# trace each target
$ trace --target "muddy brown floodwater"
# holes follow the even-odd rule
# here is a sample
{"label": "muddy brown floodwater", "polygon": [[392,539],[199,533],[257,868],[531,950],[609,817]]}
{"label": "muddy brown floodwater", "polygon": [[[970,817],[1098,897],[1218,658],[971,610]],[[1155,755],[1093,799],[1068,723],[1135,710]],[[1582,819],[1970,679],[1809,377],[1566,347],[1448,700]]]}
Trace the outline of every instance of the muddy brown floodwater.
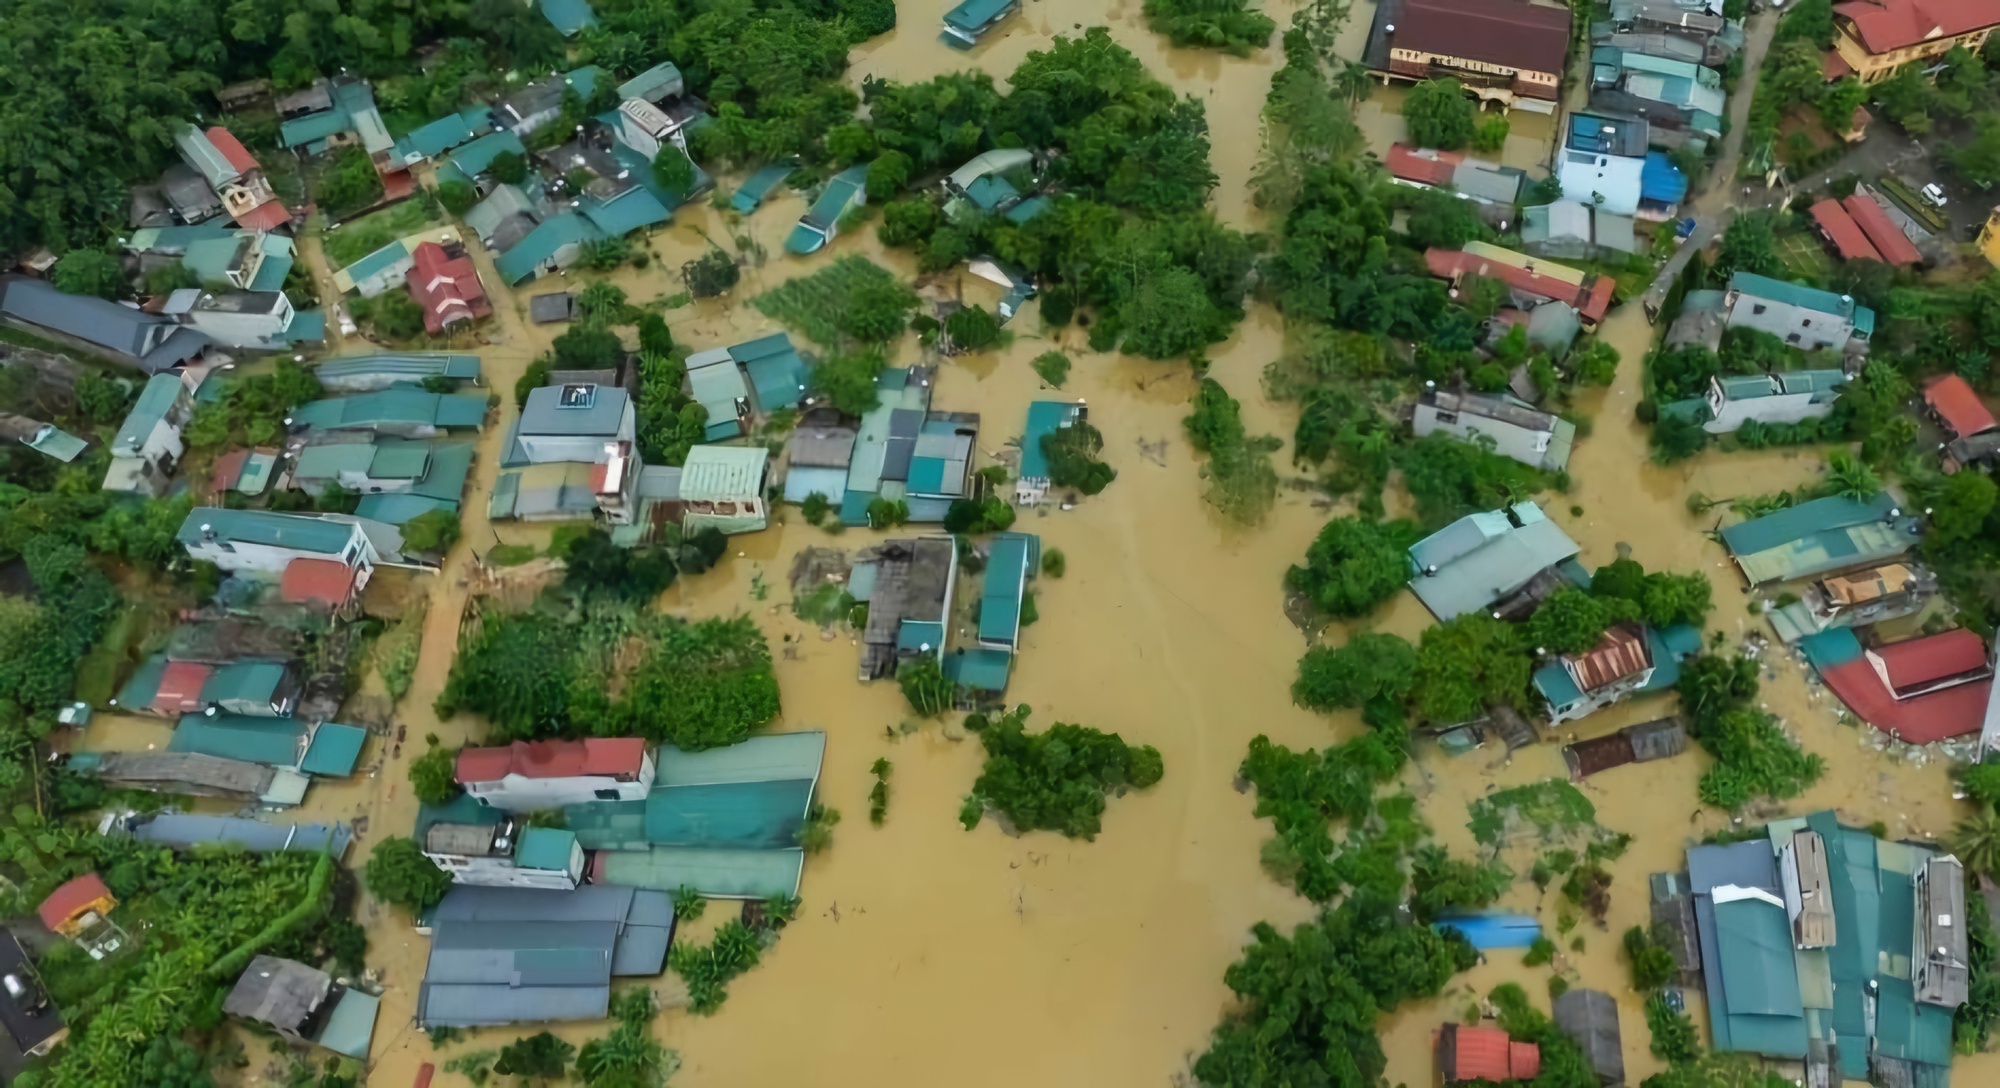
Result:
{"label": "muddy brown floodwater", "polygon": [[[784,579],[792,555],[809,544],[861,547],[875,535],[855,530],[835,537],[789,517],[762,534],[732,539],[732,558],[669,591],[662,606],[686,617],[749,613],[771,638],[785,711],[775,729],[824,729],[830,734],[820,797],[846,814],[830,849],[807,863],[802,917],[711,1018],[668,1010],[655,1030],[682,1055],[679,1086],[1149,1086],[1188,1082],[1187,1066],[1231,1001],[1221,977],[1256,922],[1298,923],[1311,908],[1259,870],[1258,849],[1271,832],[1232,782],[1249,740],[1260,732],[1293,747],[1322,746],[1354,734],[1358,721],[1308,714],[1289,703],[1288,687],[1305,639],[1283,614],[1281,579],[1330,513],[1305,490],[1284,489],[1266,522],[1248,530],[1224,524],[1201,499],[1198,466],[1179,425],[1194,384],[1187,367],[1088,352],[1078,329],[1046,334],[1030,305],[1007,348],[945,364],[935,406],[982,413],[985,457],[1019,434],[1028,401],[1044,395],[1028,361],[1055,345],[1076,363],[1063,396],[1087,399],[1118,481],[1074,510],[1029,512],[1018,525],[1068,554],[1068,575],[1038,583],[1040,621],[1028,630],[1009,696],[1033,706],[1036,726],[1063,719],[1111,730],[1161,749],[1167,773],[1158,787],[1113,802],[1096,842],[960,828],[955,816],[982,758],[978,743],[932,722],[903,734],[908,709],[894,685],[856,683],[857,649],[846,635],[827,640],[790,615]],[[1625,544],[1646,567],[1707,571],[1717,582],[1715,626],[1735,635],[1753,625],[1735,581],[1684,496],[1767,492],[1812,478],[1819,460],[1803,453],[1709,454],[1668,471],[1651,467],[1633,411],[1650,326],[1628,306],[1602,332],[1626,357],[1616,385],[1580,405],[1596,426],[1577,446],[1572,493],[1545,500],[1595,565]],[[373,742],[366,776],[317,786],[301,816],[367,820],[352,865],[386,835],[407,833],[415,814],[405,767],[432,731],[451,745],[481,736],[474,718],[439,722],[430,709],[447,676],[473,558],[497,542],[546,543],[548,526],[488,525],[484,514],[518,375],[555,332],[525,323],[525,297],[563,286],[557,277],[497,297],[481,358],[504,406],[483,437],[463,511],[464,537],[442,572],[398,588],[431,597],[415,684],[395,714],[405,739]],[[852,75],[918,79],[971,65],[1002,76],[1052,35],[1103,23],[1157,74],[1208,102],[1221,216],[1240,227],[1264,225],[1245,197],[1275,50],[1237,59],[1168,49],[1140,23],[1139,2],[1032,0],[999,37],[963,54],[934,41],[945,0],[902,3],[901,29],[856,51]],[[1696,805],[1695,782],[1707,758],[1697,752],[1667,764],[1611,772],[1587,786],[1604,826],[1637,837],[1614,871],[1608,931],[1584,925],[1585,948],[1561,960],[1577,982],[1621,995],[1628,1069],[1651,1069],[1640,1008],[1626,991],[1614,935],[1644,917],[1645,874],[1677,866],[1684,845],[1728,819]],[[1955,819],[1945,772],[1878,755],[1787,662],[1775,659],[1765,698],[1809,748],[1828,756],[1829,775],[1790,811],[1833,806],[1862,823],[1881,818],[1895,835],[1938,833]],[[786,259],[781,241],[804,204],[792,193],[738,224],[707,207],[687,209],[649,243],[656,261],[613,277],[638,303],[680,292],[675,271],[707,244],[748,232],[770,254],[728,298],[667,312],[676,339],[698,350],[770,328],[748,299],[831,258]],[[411,1020],[427,947],[403,914],[364,897],[360,911],[386,988],[369,1083],[403,1088],[421,1063],[506,1043],[524,1030],[485,1031],[435,1054]],[[1544,744],[1505,760],[1484,749],[1453,761],[1425,747],[1406,778],[1442,842],[1469,853],[1465,806],[1489,790],[1562,773],[1558,748]],[[1383,1021],[1391,1082],[1427,1083],[1431,1029],[1498,981],[1516,978],[1539,996],[1547,973],[1502,952],[1438,1000],[1409,1005]],[[1250,428],[1290,438],[1294,412],[1261,396],[1258,374],[1283,348],[1279,316],[1259,306],[1212,356],[1212,374],[1242,401]],[[895,764],[886,826],[865,821],[870,763],[883,756]],[[1414,638],[1429,616],[1405,593],[1368,622]],[[870,228],[838,239],[834,254],[861,252],[914,279],[907,254],[883,252]],[[1588,720],[1588,735],[1670,711],[1668,699],[1621,705]],[[992,306],[996,289],[970,277],[945,276],[934,289]],[[1966,1083],[2000,1083],[2000,1063],[1988,1055],[1959,1066]],[[1342,37],[1342,53],[1357,52],[1369,13],[1359,5]],[[558,1033],[579,1043],[605,1028],[565,1024]],[[1507,903],[1540,910],[1525,879]],[[489,255],[473,245],[483,278],[496,285]],[[1271,10],[1284,26],[1294,5],[1280,0]],[[909,339],[893,361],[921,361]],[[255,1067],[239,1083],[267,1083]]]}

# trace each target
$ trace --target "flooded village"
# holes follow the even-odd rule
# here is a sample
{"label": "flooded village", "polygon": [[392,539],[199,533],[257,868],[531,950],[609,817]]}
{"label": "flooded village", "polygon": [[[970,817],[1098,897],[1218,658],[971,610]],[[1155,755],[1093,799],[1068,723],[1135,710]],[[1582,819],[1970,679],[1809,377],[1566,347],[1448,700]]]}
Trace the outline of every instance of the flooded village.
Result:
{"label": "flooded village", "polygon": [[0,145],[0,481],[0,899],[0,1084],[137,1085],[769,1084],[1938,1086],[2000,1084],[1996,659],[1994,343],[2000,343],[1999,90],[1985,70],[2000,3],[1638,0],[1564,6],[1527,0],[853,0],[815,4],[576,0],[422,13],[345,0],[192,30],[144,13],[0,13],[1,38],[49,43],[41,81],[66,86],[99,22],[175,47],[126,60],[177,73],[145,149],[108,155],[94,107],[0,96],[78,131],[61,191]]}

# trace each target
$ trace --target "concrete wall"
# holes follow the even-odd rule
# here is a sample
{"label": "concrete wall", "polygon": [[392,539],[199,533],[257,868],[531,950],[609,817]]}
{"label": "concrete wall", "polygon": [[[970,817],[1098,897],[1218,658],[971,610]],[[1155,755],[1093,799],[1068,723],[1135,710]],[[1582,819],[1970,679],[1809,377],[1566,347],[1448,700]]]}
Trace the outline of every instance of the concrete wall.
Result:
{"label": "concrete wall", "polygon": [[[224,571],[279,574],[292,559],[303,557],[326,558],[318,553],[245,542],[230,542],[217,540],[187,546],[187,550],[192,558],[213,562]],[[350,565],[369,567],[379,558],[358,526],[353,528],[349,550],[343,554],[351,556]]]}
{"label": "concrete wall", "polygon": [[[1542,468],[1551,437],[1550,432],[1531,430],[1498,420],[1464,413],[1442,413],[1433,405],[1418,403],[1413,412],[1413,428],[1418,437],[1441,431],[1473,443],[1478,435],[1490,436],[1495,442],[1495,452],[1524,464]],[[1449,422],[1440,417],[1450,416]]]}
{"label": "concrete wall", "polygon": [[[637,781],[625,782],[606,776],[580,776],[561,778],[530,778],[513,773],[498,781],[464,783],[466,792],[481,802],[506,811],[522,813],[599,800],[629,801],[643,800],[650,791],[654,778],[653,756],[648,752]],[[607,795],[599,797],[599,791],[608,791]]]}
{"label": "concrete wall", "polygon": [[1753,420],[1762,423],[1787,424],[1829,416],[1834,408],[1835,400],[1829,399],[1814,404],[1814,394],[1803,393],[1732,401],[1726,401],[1712,395],[1708,403],[1715,418],[1704,424],[1704,430],[1713,434],[1733,433],[1745,423]]}
{"label": "concrete wall", "polygon": [[1826,349],[1844,350],[1855,331],[1851,319],[1778,301],[1737,294],[1731,294],[1727,323],[1731,327],[1747,327],[1770,333],[1789,344],[1807,351]]}

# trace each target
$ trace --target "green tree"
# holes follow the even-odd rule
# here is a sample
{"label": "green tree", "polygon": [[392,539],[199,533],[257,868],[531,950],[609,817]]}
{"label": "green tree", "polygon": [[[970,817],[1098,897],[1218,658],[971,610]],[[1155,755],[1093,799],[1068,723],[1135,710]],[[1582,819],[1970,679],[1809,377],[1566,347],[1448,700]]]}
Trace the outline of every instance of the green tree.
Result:
{"label": "green tree", "polygon": [[1991,876],[2000,873],[2000,813],[1990,804],[1985,804],[1975,813],[1955,825],[1949,838],[1952,851],[1970,872]]}
{"label": "green tree", "polygon": [[517,1077],[543,1084],[562,1078],[571,1060],[576,1055],[576,1047],[545,1030],[533,1036],[520,1037],[500,1050],[494,1071],[503,1075]]}
{"label": "green tree", "polygon": [[87,420],[94,423],[110,423],[120,421],[126,413],[128,397],[126,387],[117,380],[96,371],[87,371],[78,377],[74,390],[78,411]]}
{"label": "green tree", "polygon": [[682,268],[683,283],[694,298],[718,297],[734,287],[740,280],[741,272],[736,260],[719,248],[710,248],[700,257],[685,263]]}
{"label": "green tree", "polygon": [[898,683],[909,705],[922,717],[936,717],[950,709],[956,698],[956,685],[944,675],[935,658],[928,652],[902,664],[897,671]]}
{"label": "green tree", "polygon": [[457,749],[441,747],[432,735],[427,752],[410,762],[408,776],[418,801],[432,805],[444,805],[463,792],[456,779]]}
{"label": "green tree", "polygon": [[442,554],[460,539],[461,527],[457,513],[453,510],[432,509],[414,518],[402,525],[403,542],[405,549],[411,552],[426,554]]}
{"label": "green tree", "polygon": [[1587,341],[1571,355],[1569,362],[1579,382],[1585,385],[1608,386],[1615,379],[1620,356],[1617,350],[1608,343],[1594,337]]}
{"label": "green tree", "polygon": [[1300,660],[1292,691],[1294,702],[1309,709],[1324,710],[1359,707],[1379,699],[1399,704],[1410,692],[1416,678],[1417,651],[1408,641],[1390,633],[1366,632],[1355,635],[1341,647],[1314,646]]}
{"label": "green tree", "polygon": [[1581,589],[1565,587],[1557,590],[1541,603],[1526,625],[1526,639],[1538,650],[1554,654],[1573,654],[1585,652],[1597,644],[1610,626],[1640,618],[1636,603],[1617,598],[1595,596]]}
{"label": "green tree", "polygon": [[1001,329],[998,321],[991,312],[977,306],[964,306],[948,315],[943,322],[943,331],[955,347],[963,351],[977,351],[993,345],[1001,337]]}
{"label": "green tree", "polygon": [[1490,705],[1520,705],[1525,697],[1531,664],[1518,629],[1483,612],[1465,614],[1425,630],[1418,644],[1416,707],[1423,718],[1443,725],[1479,718]]}
{"label": "green tree", "polygon": [[122,298],[130,293],[130,283],[118,258],[99,249],[76,249],[63,254],[51,269],[50,278],[58,290],[69,294],[88,295],[111,300]]}
{"label": "green tree", "polygon": [[1152,30],[1167,36],[1175,46],[1218,49],[1240,56],[1267,45],[1277,25],[1271,17],[1247,6],[1246,0],[1147,0],[1142,9]]}
{"label": "green tree", "polygon": [[389,837],[376,846],[365,867],[364,878],[367,888],[377,899],[409,909],[413,914],[422,912],[440,901],[452,884],[452,878],[427,857],[415,841],[406,837]]}
{"label": "green tree", "polygon": [[1338,617],[1361,617],[1401,590],[1411,577],[1408,550],[1420,535],[1415,524],[1402,520],[1380,522],[1350,515],[1329,520],[1308,548],[1305,566],[1292,566],[1285,577],[1288,587],[1305,595],[1321,610]]}
{"label": "green tree", "polygon": [[885,200],[891,195],[901,191],[907,183],[914,167],[909,156],[898,150],[887,150],[870,163],[866,176],[866,188],[872,200]]}
{"label": "green tree", "polygon": [[671,193],[686,193],[694,185],[695,167],[685,151],[676,145],[668,143],[662,146],[652,163],[654,179],[661,187]]}
{"label": "green tree", "polygon": [[1939,151],[1941,161],[1968,184],[1985,190],[2000,180],[2000,118],[1987,111],[1976,119],[1971,139],[1960,142],[1946,143]]}
{"label": "green tree", "polygon": [[1881,491],[1881,480],[1869,466],[1844,450],[1836,450],[1828,458],[1824,489],[1827,493],[1859,503],[1871,500]]}
{"label": "green tree", "polygon": [[1413,86],[1404,98],[1403,113],[1412,143],[1420,147],[1453,150],[1465,148],[1476,135],[1477,110],[1460,82],[1451,78],[1424,80]]}
{"label": "green tree", "polygon": [[860,416],[874,409],[879,402],[876,380],[887,364],[880,353],[871,351],[843,354],[827,359],[812,369],[808,382],[816,394],[824,395],[834,407],[845,415]]}
{"label": "green tree", "polygon": [[1738,215],[1726,229],[1719,244],[1714,270],[1716,276],[1726,278],[1739,271],[1769,276],[1781,275],[1782,266],[1777,247],[1775,214],[1768,211],[1756,211]]}
{"label": "green tree", "polygon": [[453,216],[461,217],[479,202],[478,192],[468,180],[452,179],[439,183],[437,190],[437,197],[440,205]]}
{"label": "green tree", "polygon": [[971,794],[977,804],[999,811],[1017,831],[1053,830],[1073,838],[1093,839],[1100,829],[1108,794],[1151,787],[1163,777],[1163,761],[1154,747],[1127,745],[1119,735],[1059,721],[1042,733],[1028,734],[1025,727],[1030,708],[1024,705],[993,721],[976,714],[967,717],[966,728],[979,734],[987,758]]}
{"label": "green tree", "polygon": [[495,181],[503,184],[518,185],[526,181],[529,168],[529,164],[525,157],[515,151],[501,151],[490,160],[487,171]]}
{"label": "green tree", "polygon": [[1634,925],[1625,932],[1622,943],[1630,972],[1632,989],[1644,992],[1654,990],[1668,983],[1678,971],[1672,952],[1643,927]]}
{"label": "green tree", "polygon": [[1088,422],[1077,420],[1067,427],[1060,428],[1040,439],[1043,454],[1048,462],[1052,487],[1075,488],[1086,495],[1097,495],[1117,476],[1116,470],[1098,458],[1103,446],[1102,434]]}
{"label": "green tree", "polygon": [[368,153],[358,146],[349,145],[335,150],[330,157],[331,166],[320,181],[316,195],[335,217],[348,215],[370,207],[381,200],[384,192],[381,180]]}
{"label": "green tree", "polygon": [[617,333],[600,325],[587,323],[570,328],[552,341],[554,369],[593,370],[616,369],[626,353]]}

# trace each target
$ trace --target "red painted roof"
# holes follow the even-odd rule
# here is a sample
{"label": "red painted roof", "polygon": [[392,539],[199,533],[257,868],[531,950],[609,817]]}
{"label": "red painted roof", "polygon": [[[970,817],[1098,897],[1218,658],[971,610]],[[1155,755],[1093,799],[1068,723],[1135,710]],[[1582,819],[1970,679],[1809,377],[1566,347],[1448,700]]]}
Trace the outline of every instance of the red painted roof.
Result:
{"label": "red painted roof", "polygon": [[1829,49],[1824,52],[1822,68],[1825,81],[1831,82],[1853,73],[1853,69],[1836,49]]}
{"label": "red painted roof", "polygon": [[603,776],[636,775],[642,768],[646,744],[642,738],[588,738],[584,740],[517,742],[505,747],[465,748],[460,751],[456,766],[458,783],[497,781],[513,774],[531,778],[558,778],[590,775]]}
{"label": "red painted roof", "polygon": [[1506,1032],[1496,1027],[1448,1024],[1441,1031],[1440,1046],[1453,1060],[1453,1067],[1442,1070],[1447,1081],[1485,1080],[1495,1082],[1530,1079],[1538,1074],[1540,1067],[1539,1048],[1535,1044],[1511,1041]]}
{"label": "red painted roof", "polygon": [[212,126],[204,132],[210,142],[229,164],[233,168],[243,175],[261,168],[259,163],[230,131],[221,126]]}
{"label": "red painted roof", "polygon": [[1609,277],[1588,276],[1581,287],[1563,280],[1533,272],[1529,268],[1493,261],[1462,251],[1432,248],[1425,252],[1426,264],[1433,275],[1453,280],[1468,274],[1498,279],[1521,291],[1573,306],[1585,320],[1594,324],[1602,319],[1610,307],[1615,284]]}
{"label": "red painted roof", "polygon": [[1873,199],[1856,192],[1845,199],[1843,206],[1885,262],[1895,265],[1914,265],[1921,262],[1922,254],[1903,232],[1890,219],[1883,207]]}
{"label": "red painted roof", "polygon": [[1892,687],[1900,691],[1982,669],[1987,663],[1986,645],[1979,636],[1966,629],[1958,629],[1874,648],[1868,652],[1880,660]]}
{"label": "red painted roof", "polygon": [[402,169],[379,174],[384,190],[383,202],[394,202],[412,197],[416,190],[416,183],[410,171],[406,169]]}
{"label": "red painted roof", "polygon": [[219,496],[230,488],[234,487],[240,478],[251,452],[246,449],[237,449],[219,456],[212,466],[209,489],[211,495]]}
{"label": "red painted roof", "polygon": [[1872,54],[1878,55],[1917,45],[1935,38],[1952,37],[1985,27],[2000,25],[2000,0],[1850,0],[1834,5],[1835,15],[1851,22],[1856,40]]}
{"label": "red painted roof", "polygon": [[268,231],[278,229],[290,221],[291,213],[281,201],[273,199],[260,204],[234,217],[236,223],[243,228]]}
{"label": "red painted roof", "polygon": [[287,603],[321,605],[333,610],[351,600],[360,571],[337,560],[315,557],[298,557],[287,563],[280,580],[281,599]]}
{"label": "red painted roof", "polygon": [[1864,656],[1822,671],[1823,679],[1847,707],[1861,719],[1882,730],[1895,732],[1902,740],[1920,745],[1980,731],[1991,679],[1962,684],[1900,701],[1894,698],[1868,660]]}
{"label": "red painted roof", "polygon": [[1463,155],[1457,152],[1433,149],[1417,149],[1397,142],[1389,149],[1386,164],[1392,176],[1400,179],[1436,186],[1448,185],[1452,180],[1455,168],[1463,159]]}
{"label": "red painted roof", "polygon": [[155,711],[168,714],[181,714],[199,709],[201,692],[214,670],[210,666],[193,662],[168,662],[162,673],[160,681],[151,705]]}
{"label": "red painted roof", "polygon": [[1389,46],[1523,70],[1558,74],[1565,70],[1572,15],[1567,7],[1543,6],[1520,0],[1405,0],[1388,41]]}
{"label": "red painted roof", "polygon": [[107,887],[97,874],[90,873],[74,878],[55,889],[38,907],[38,914],[45,927],[55,932],[86,908],[101,899],[113,898]]}
{"label": "red painted roof", "polygon": [[490,315],[491,310],[473,263],[468,256],[452,257],[436,242],[424,242],[412,253],[413,265],[406,273],[406,282],[413,298],[423,310],[426,330],[435,336],[451,324]]}
{"label": "red painted roof", "polygon": [[1810,212],[1822,234],[1833,246],[1843,260],[1870,260],[1881,261],[1882,257],[1846,209],[1837,201],[1827,197],[1812,205]]}
{"label": "red painted roof", "polygon": [[1954,432],[1954,437],[1963,438],[1989,431],[2000,425],[1978,395],[1964,379],[1956,374],[1949,374],[1933,380],[1925,385],[1924,394],[1926,402],[1948,428]]}

